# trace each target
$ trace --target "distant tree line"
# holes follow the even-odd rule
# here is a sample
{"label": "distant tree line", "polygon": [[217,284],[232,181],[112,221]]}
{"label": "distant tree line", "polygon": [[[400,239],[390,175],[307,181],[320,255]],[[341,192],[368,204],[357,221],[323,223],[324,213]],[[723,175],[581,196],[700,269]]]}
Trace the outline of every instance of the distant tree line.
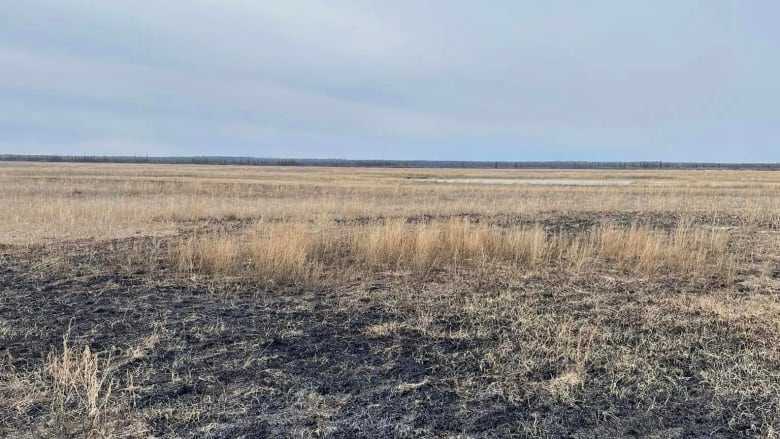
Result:
{"label": "distant tree line", "polygon": [[780,170],[780,163],[722,163],[643,161],[621,162],[569,161],[484,161],[380,160],[314,159],[235,157],[211,156],[176,157],[130,156],[23,155],[17,154],[0,154],[0,161],[59,162],[98,163],[125,163],[223,165],[268,166],[350,167],[405,168],[445,168],[500,169],[679,169],[683,170],[698,169],[711,169]]}

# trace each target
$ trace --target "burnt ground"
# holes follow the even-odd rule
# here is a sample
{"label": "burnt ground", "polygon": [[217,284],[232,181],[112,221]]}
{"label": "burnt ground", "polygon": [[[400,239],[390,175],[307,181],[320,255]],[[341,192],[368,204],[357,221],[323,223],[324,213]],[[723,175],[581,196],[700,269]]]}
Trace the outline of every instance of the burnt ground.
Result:
{"label": "burnt ground", "polygon": [[[550,233],[568,233],[586,230],[604,224],[612,224],[619,227],[646,226],[656,229],[671,230],[684,218],[697,224],[721,227],[735,227],[745,224],[745,218],[737,214],[728,214],[720,212],[716,214],[703,213],[693,214],[687,213],[683,216],[680,212],[616,211],[606,211],[602,212],[571,212],[567,213],[549,212],[531,215],[503,214],[486,215],[475,213],[467,213],[452,215],[419,215],[402,217],[407,223],[425,223],[453,219],[460,219],[475,224],[483,223],[503,227],[515,227],[522,226],[529,227],[540,226]],[[387,220],[400,218],[370,217],[337,219],[338,224],[357,224],[382,223]],[[753,224],[763,229],[773,229],[776,225],[770,222]]]}
{"label": "burnt ground", "polygon": [[[73,261],[58,272],[30,256],[43,249],[0,248],[0,353],[19,375],[42,369],[48,354],[61,348],[65,333],[74,347],[86,346],[114,359],[120,415],[145,426],[139,436],[232,438],[239,437],[541,437],[564,438],[611,437],[768,437],[777,414],[780,379],[776,358],[759,356],[751,370],[734,369],[734,388],[750,384],[756,390],[745,394],[717,387],[704,372],[724,362],[727,370],[759,346],[773,349],[776,335],[746,329],[696,311],[662,307],[681,295],[695,297],[721,289],[735,295],[751,294],[750,288],[732,289],[717,282],[689,285],[670,279],[656,280],[585,276],[576,279],[554,274],[508,273],[477,279],[444,273],[432,280],[401,279],[390,276],[360,280],[349,286],[306,290],[238,282],[224,283],[179,278],[161,266],[160,272],[116,270],[100,260],[123,243],[97,244],[86,241],[72,245]],[[559,341],[557,327],[592,328],[593,354],[582,360],[587,378],[563,394],[549,390],[571,363],[573,344]],[[22,413],[8,413],[0,418],[1,436],[46,435],[47,406],[33,403]],[[623,376],[611,366],[620,352],[634,352]]]}

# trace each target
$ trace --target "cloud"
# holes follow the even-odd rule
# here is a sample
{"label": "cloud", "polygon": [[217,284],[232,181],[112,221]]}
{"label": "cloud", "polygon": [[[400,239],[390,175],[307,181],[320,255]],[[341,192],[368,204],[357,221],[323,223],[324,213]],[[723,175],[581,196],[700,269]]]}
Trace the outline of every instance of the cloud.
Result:
{"label": "cloud", "polygon": [[34,1],[16,3],[4,11],[0,29],[0,143],[33,152],[56,145],[59,152],[87,148],[103,154],[163,149],[181,154],[512,160],[539,159],[772,161],[780,135],[780,63],[773,55],[780,33],[761,16],[777,11],[772,2],[684,1],[631,4],[616,1],[520,3],[507,1],[482,4],[464,1],[380,2],[290,0],[285,2],[148,1],[74,2]]}

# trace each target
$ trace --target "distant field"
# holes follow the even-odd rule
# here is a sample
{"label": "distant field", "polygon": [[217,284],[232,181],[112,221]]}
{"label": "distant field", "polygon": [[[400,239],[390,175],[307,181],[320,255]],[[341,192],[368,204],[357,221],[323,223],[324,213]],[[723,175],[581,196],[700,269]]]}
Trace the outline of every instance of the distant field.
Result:
{"label": "distant field", "polygon": [[409,169],[268,167],[0,162],[0,436],[5,437],[647,437],[777,437],[780,426],[780,171]]}

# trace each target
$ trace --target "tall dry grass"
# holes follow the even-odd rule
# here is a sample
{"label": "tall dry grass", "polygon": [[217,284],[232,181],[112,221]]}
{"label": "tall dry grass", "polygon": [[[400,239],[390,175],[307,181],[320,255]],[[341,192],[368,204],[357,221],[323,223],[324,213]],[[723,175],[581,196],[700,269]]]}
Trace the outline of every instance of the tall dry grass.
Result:
{"label": "tall dry grass", "polygon": [[323,262],[332,262],[338,257],[340,243],[336,236],[324,232],[320,233],[303,224],[262,224],[248,231],[237,234],[212,234],[196,236],[181,240],[170,248],[177,268],[181,271],[189,272],[200,271],[212,274],[233,276],[251,274],[256,277],[283,282],[311,280],[319,276]]}
{"label": "tall dry grass", "polygon": [[347,233],[351,255],[357,264],[375,268],[430,270],[447,266],[456,266],[501,261],[527,266],[534,267],[548,258],[553,243],[541,227],[523,228],[505,228],[482,224],[475,225],[463,220],[451,219],[446,221],[427,224],[408,224],[402,221],[393,221],[380,225],[372,225],[355,228]]}
{"label": "tall dry grass", "polygon": [[568,256],[579,268],[591,261],[602,260],[621,268],[633,268],[640,272],[653,273],[699,274],[703,276],[713,273],[729,274],[734,261],[728,250],[729,233],[722,229],[695,226],[688,220],[682,219],[672,231],[660,230],[634,225],[628,228],[620,228],[613,225],[605,225],[575,238],[569,243]]}
{"label": "tall dry grass", "polygon": [[46,367],[46,375],[50,384],[49,391],[52,403],[54,422],[63,426],[76,424],[87,432],[97,432],[106,424],[108,413],[111,408],[112,394],[115,384],[112,378],[112,361],[110,357],[102,359],[87,346],[80,352],[69,346],[67,334],[63,340],[62,352],[56,353],[50,353]]}
{"label": "tall dry grass", "polygon": [[721,229],[697,227],[683,220],[671,231],[635,225],[624,229],[609,223],[580,233],[548,233],[541,226],[523,227],[503,227],[485,224],[472,224],[465,220],[451,219],[445,221],[413,224],[398,220],[372,224],[352,225],[293,223],[256,224],[246,232],[205,234],[184,239],[171,246],[170,254],[177,268],[184,272],[204,272],[212,275],[249,277],[285,282],[305,282],[318,279],[325,274],[349,274],[390,270],[424,274],[443,269],[501,264],[533,270],[544,269],[589,270],[605,268],[644,274],[708,275],[729,273],[733,264],[728,248],[728,232]]}

